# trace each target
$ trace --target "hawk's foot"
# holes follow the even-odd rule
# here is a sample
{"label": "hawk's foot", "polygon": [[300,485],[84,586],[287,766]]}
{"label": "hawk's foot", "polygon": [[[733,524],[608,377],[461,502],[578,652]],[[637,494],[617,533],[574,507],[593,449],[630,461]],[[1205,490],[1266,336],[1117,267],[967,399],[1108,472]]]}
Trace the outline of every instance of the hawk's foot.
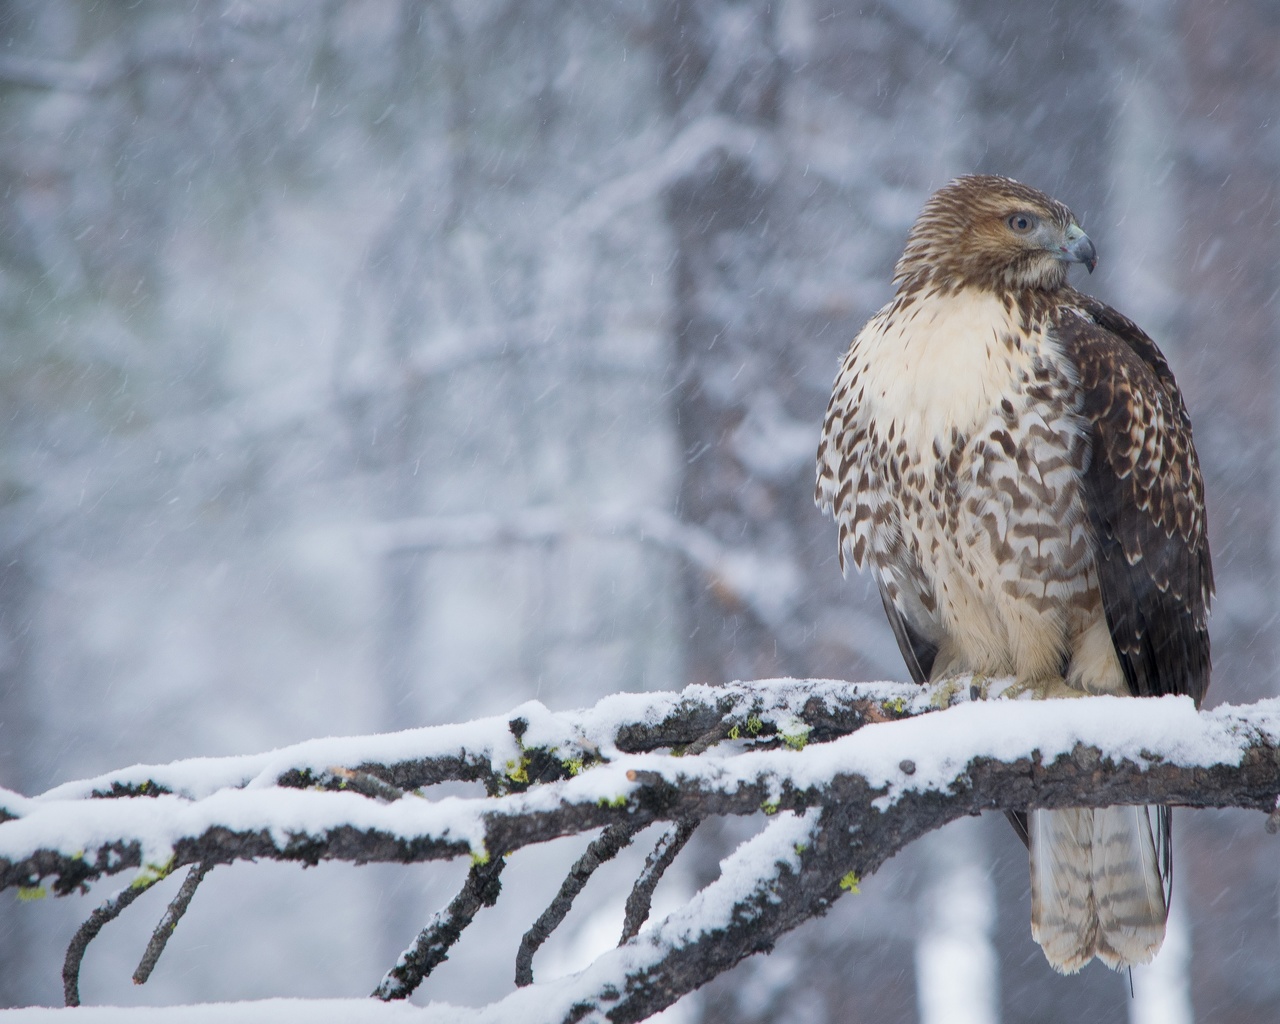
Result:
{"label": "hawk's foot", "polygon": [[1086,696],[1085,692],[1070,686],[1062,676],[1051,676],[1033,679],[1019,679],[1011,681],[992,697],[1000,699],[1056,699]]}
{"label": "hawk's foot", "polygon": [[978,678],[966,673],[952,675],[945,675],[929,683],[930,695],[930,703],[934,708],[944,709],[962,701],[970,698],[971,684],[970,680]]}

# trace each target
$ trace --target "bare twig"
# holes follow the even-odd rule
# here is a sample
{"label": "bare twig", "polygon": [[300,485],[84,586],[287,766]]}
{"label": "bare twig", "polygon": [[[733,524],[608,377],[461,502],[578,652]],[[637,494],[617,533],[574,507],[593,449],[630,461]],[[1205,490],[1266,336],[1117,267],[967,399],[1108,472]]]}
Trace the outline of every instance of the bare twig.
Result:
{"label": "bare twig", "polygon": [[363,796],[388,803],[398,800],[404,796],[403,790],[367,772],[338,767],[332,767],[329,774],[338,782],[338,788],[358,793]]}
{"label": "bare twig", "polygon": [[97,908],[77,931],[68,946],[63,966],[64,1000],[66,1006],[75,1007],[80,1005],[78,985],[80,968],[88,946],[106,924],[118,917],[129,905],[150,888],[165,877],[166,873],[156,872],[138,878],[131,885]]}
{"label": "bare twig", "polygon": [[733,727],[730,722],[722,721],[686,746],[680,752],[682,756],[698,756],[711,747],[727,739]]}
{"label": "bare twig", "polygon": [[406,999],[436,967],[447,958],[449,951],[480,909],[494,904],[501,890],[500,877],[506,861],[500,856],[495,856],[486,862],[473,864],[460,892],[443,912],[438,912],[419,934],[413,945],[402,954],[398,962],[385,976],[371,995],[385,1001]]}
{"label": "bare twig", "polygon": [[662,877],[692,835],[699,822],[695,818],[668,824],[647,858],[642,873],[637,879],[626,902],[624,924],[619,944],[623,944],[636,935],[649,916],[653,894]]}
{"label": "bare twig", "polygon": [[592,842],[582,856],[572,866],[556,897],[523,937],[517,954],[515,983],[518,987],[533,984],[532,959],[536,952],[568,914],[574,900],[598,868],[631,843],[632,839],[641,826],[625,822],[607,827],[603,834]]}
{"label": "bare twig", "polygon": [[213,865],[201,862],[191,868],[178,893],[171,902],[155,929],[139,964],[132,977],[135,984],[145,984],[149,978],[175,929],[187,910],[196,890]]}

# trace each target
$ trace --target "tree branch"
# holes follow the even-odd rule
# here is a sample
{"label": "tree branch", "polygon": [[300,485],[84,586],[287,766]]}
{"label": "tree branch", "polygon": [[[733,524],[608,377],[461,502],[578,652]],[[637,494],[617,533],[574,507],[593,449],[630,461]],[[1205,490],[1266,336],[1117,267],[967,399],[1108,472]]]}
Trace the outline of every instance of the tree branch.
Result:
{"label": "tree branch", "polygon": [[437,966],[446,959],[449,951],[480,909],[495,904],[501,889],[500,877],[506,862],[502,857],[495,857],[485,861],[473,863],[462,889],[445,911],[436,914],[420,933],[412,946],[402,954],[398,962],[384,977],[371,996],[386,1001],[406,999]]}
{"label": "tree branch", "polygon": [[[0,824],[0,885],[35,885],[50,876],[58,893],[142,863],[209,865],[259,857],[315,863],[321,860],[412,862],[471,855],[476,866],[492,864],[419,939],[423,962],[440,959],[478,907],[496,893],[496,864],[527,845],[600,828],[629,835],[649,824],[764,812],[774,820],[727,862],[721,878],[667,919],[637,933],[656,869],[673,858],[682,827],[652,856],[628,906],[625,941],[581,975],[521,989],[493,1010],[512,1019],[569,1021],[590,1011],[614,1021],[640,1020],[824,910],[912,840],[958,817],[993,810],[1147,804],[1275,809],[1280,786],[1280,701],[1197,712],[1189,699],[1095,698],[1054,701],[966,701],[934,715],[932,701],[967,687],[933,691],[896,685],[781,680],[663,694],[619,694],[588,710],[555,714],[529,703],[508,716],[387,736],[318,741],[255,757],[203,760],[140,768],[65,786],[33,799],[5,795],[10,820]],[[492,795],[442,801],[395,793],[453,774],[486,781]]]}
{"label": "tree branch", "polygon": [[637,879],[626,902],[623,929],[619,942],[619,946],[637,935],[650,913],[653,894],[662,877],[694,832],[699,822],[691,819],[668,825],[648,857],[641,875]]}
{"label": "tree branch", "polygon": [[76,1007],[80,1005],[78,984],[80,968],[89,944],[94,940],[105,925],[116,918],[141,895],[166,876],[167,872],[155,871],[138,879],[128,887],[96,909],[77,931],[70,942],[65,956],[63,969],[64,1001],[67,1007]]}
{"label": "tree branch", "polygon": [[127,54],[115,47],[108,46],[92,56],[79,61],[73,61],[11,54],[0,57],[0,85],[87,94],[104,93],[151,69],[162,68],[193,71],[201,69],[205,62],[196,56],[189,45],[176,45]]}
{"label": "tree branch", "polygon": [[[556,984],[557,992],[543,992],[543,1005],[572,1011],[537,1014],[515,994],[491,1008],[496,1017],[569,1022],[592,1013],[617,1024],[642,1020],[751,954],[769,950],[782,934],[811,917],[821,915],[844,893],[857,894],[860,882],[914,839],[954,819],[989,808],[1087,806],[1168,801],[1196,806],[1238,806],[1269,810],[1280,782],[1275,701],[1264,714],[1245,723],[1233,708],[1205,714],[1204,731],[1165,737],[1172,748],[1189,741],[1200,748],[1186,758],[1199,764],[1172,764],[1157,754],[1159,743],[1133,758],[1114,758],[1114,746],[1078,743],[1051,758],[1032,753],[1008,763],[980,756],[958,765],[946,787],[904,790],[896,796],[851,777],[835,779],[840,794],[802,817],[783,812],[724,865],[721,878],[655,928],[598,959],[589,971]],[[1231,763],[1211,763],[1215,748]],[[1037,707],[1034,712],[1054,713],[1058,708]],[[902,752],[914,754],[925,748],[913,745]]]}
{"label": "tree branch", "polygon": [[532,965],[533,956],[545,941],[564,920],[572,906],[574,900],[599,867],[616,856],[618,852],[630,844],[637,830],[630,822],[608,826],[600,837],[592,841],[585,852],[574,864],[553,901],[523,937],[517,954],[515,980],[517,986],[531,985],[534,979]]}
{"label": "tree branch", "polygon": [[132,978],[135,984],[141,985],[146,983],[164,951],[171,936],[185,914],[197,889],[212,866],[206,863],[200,863],[192,866],[178,893],[171,902],[156,927]]}
{"label": "tree branch", "polygon": [[693,685],[682,691],[612,695],[589,709],[553,713],[535,701],[517,708],[510,713],[457,725],[427,727],[395,734],[308,741],[263,754],[139,766],[59,786],[35,799],[0,789],[0,803],[12,818],[24,816],[52,801],[174,794],[195,801],[222,789],[276,784],[297,788],[353,789],[332,770],[335,765],[370,774],[405,792],[445,782],[478,781],[500,793],[513,788],[512,772],[521,760],[533,761],[556,747],[566,763],[559,765],[565,777],[579,755],[591,763],[604,751],[635,753],[689,746],[722,726],[728,739],[735,725],[742,738],[768,737],[786,729],[805,730],[813,742],[851,733],[867,724],[938,710],[927,692],[913,684],[781,679],[733,683],[719,686]]}
{"label": "tree branch", "polygon": [[481,513],[453,516],[420,517],[383,524],[365,532],[366,544],[383,553],[469,548],[490,548],[496,545],[561,540],[574,536],[622,537],[649,543],[683,557],[693,567],[703,570],[719,586],[746,604],[767,626],[782,623],[793,608],[799,593],[798,573],[789,559],[764,557],[755,552],[726,546],[705,529],[683,521],[656,508],[606,507],[588,509],[527,508],[501,515]]}
{"label": "tree branch", "polygon": [[[262,857],[311,863],[326,860],[411,862],[506,851],[626,820],[642,822],[756,812],[760,807],[797,810],[850,798],[870,785],[888,800],[901,789],[963,792],[971,779],[992,776],[1002,789],[991,801],[962,811],[1153,802],[1271,809],[1278,784],[1271,757],[1274,711],[1225,708],[1199,716],[1181,703],[1110,699],[1111,736],[1122,721],[1139,736],[1150,711],[1161,708],[1160,723],[1175,721],[1195,750],[1214,750],[1214,768],[1157,758],[1169,738],[1146,727],[1145,756],[1120,756],[1113,746],[1083,744],[1105,698],[1060,702],[980,702],[820,743],[814,741],[892,713],[918,717],[928,702],[870,698],[865,687],[814,683],[847,691],[832,704],[832,690],[797,707],[798,695],[783,684],[771,708],[756,703],[750,690],[719,692],[725,703],[709,704],[710,688],[693,688],[686,703],[673,694],[612,697],[591,711],[556,716],[533,704],[520,709],[526,746],[510,735],[510,720],[492,719],[441,730],[305,744],[270,756],[263,771],[228,784],[223,773],[256,759],[177,763],[144,771],[163,795],[85,802],[84,795],[103,795],[104,779],[60,788],[26,804],[24,815],[0,826],[0,886],[32,886],[52,875],[58,892],[140,865],[144,847],[153,863],[173,853],[175,866]],[[432,756],[371,764],[379,740],[388,741],[387,755],[417,739],[428,748],[450,729],[471,728],[479,752],[453,758],[469,765],[510,754],[502,770],[509,785],[505,796],[451,801],[448,807],[423,799],[382,804],[356,794],[291,788],[321,774],[311,767],[275,772],[280,755],[357,753],[361,772],[401,776],[437,762]],[[668,745],[705,734],[710,717],[724,714],[724,704],[746,718],[737,731],[779,736],[793,749],[743,749],[728,755],[695,757],[626,753],[626,748]],[[552,748],[564,775],[601,760],[579,775],[526,792],[528,768]],[[973,735],[1015,738],[1002,761],[973,751]],[[862,761],[892,729],[894,754],[869,766]],[[206,796],[182,776],[198,766],[216,791]],[[1221,731],[1230,725],[1218,747],[1206,746],[1209,726]],[[490,733],[500,721],[510,745],[502,750]],[[1109,767],[1086,776],[1078,766],[1091,759]],[[630,702],[638,722],[614,717]],[[107,777],[121,791],[145,785]],[[950,751],[945,770],[936,767],[940,750]],[[961,726],[956,715],[971,716],[974,724]],[[1240,745],[1250,729],[1254,746]],[[1070,744],[1060,735],[1071,722]]]}

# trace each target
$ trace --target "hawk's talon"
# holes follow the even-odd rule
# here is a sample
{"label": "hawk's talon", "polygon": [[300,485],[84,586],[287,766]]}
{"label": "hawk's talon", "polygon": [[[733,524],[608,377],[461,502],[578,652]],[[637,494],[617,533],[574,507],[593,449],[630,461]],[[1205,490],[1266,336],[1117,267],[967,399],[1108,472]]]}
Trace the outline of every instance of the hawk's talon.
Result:
{"label": "hawk's talon", "polygon": [[962,701],[966,690],[965,683],[970,677],[966,674],[957,676],[944,676],[930,684],[930,705],[936,708],[944,709]]}
{"label": "hawk's talon", "polygon": [[1087,692],[1070,686],[1061,675],[1037,679],[1017,679],[1007,684],[997,696],[1002,699],[1016,700],[1021,699],[1057,699],[1087,696]]}

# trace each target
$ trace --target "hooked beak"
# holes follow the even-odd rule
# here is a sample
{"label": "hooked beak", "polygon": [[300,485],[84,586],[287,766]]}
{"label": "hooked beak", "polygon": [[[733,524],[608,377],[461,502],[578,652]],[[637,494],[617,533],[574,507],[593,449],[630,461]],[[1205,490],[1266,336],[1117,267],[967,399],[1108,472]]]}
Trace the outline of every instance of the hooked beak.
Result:
{"label": "hooked beak", "polygon": [[1090,274],[1097,264],[1097,257],[1096,250],[1092,242],[1079,226],[1073,222],[1066,232],[1064,243],[1059,248],[1063,260],[1067,262],[1083,263]]}

